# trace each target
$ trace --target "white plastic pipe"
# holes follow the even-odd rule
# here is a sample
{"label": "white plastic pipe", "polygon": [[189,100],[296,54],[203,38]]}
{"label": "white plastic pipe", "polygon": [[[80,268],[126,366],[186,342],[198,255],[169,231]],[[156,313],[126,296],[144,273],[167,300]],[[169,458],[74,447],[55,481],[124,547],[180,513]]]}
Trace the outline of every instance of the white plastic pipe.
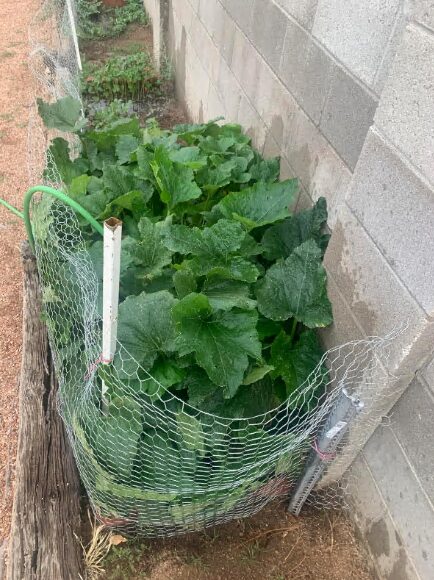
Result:
{"label": "white plastic pipe", "polygon": [[72,0],[66,0],[67,9],[71,27],[73,39],[74,46],[78,65],[80,71],[82,71],[82,65],[79,47],[76,27],[75,20],[74,12],[72,8]]}
{"label": "white plastic pipe", "polygon": [[[103,326],[102,349],[102,364],[108,364],[114,359],[116,348],[119,293],[122,222],[116,218],[111,217],[104,222],[103,253]],[[104,398],[106,388],[104,382],[102,392]]]}

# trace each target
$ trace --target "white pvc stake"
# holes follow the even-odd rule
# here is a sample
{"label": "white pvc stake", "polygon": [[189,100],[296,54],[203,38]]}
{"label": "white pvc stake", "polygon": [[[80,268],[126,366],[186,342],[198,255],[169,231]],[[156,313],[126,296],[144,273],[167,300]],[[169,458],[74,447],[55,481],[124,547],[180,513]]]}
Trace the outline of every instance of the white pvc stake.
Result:
{"label": "white pvc stake", "polygon": [[78,65],[80,71],[82,71],[82,65],[79,47],[77,34],[74,13],[72,7],[71,0],[66,0],[67,7],[72,33],[74,46]]}
{"label": "white pvc stake", "polygon": [[[116,348],[119,293],[120,269],[122,222],[116,218],[111,217],[104,222],[103,263],[103,321],[102,364],[108,364],[114,359]],[[107,389],[103,381],[102,389],[103,403]]]}

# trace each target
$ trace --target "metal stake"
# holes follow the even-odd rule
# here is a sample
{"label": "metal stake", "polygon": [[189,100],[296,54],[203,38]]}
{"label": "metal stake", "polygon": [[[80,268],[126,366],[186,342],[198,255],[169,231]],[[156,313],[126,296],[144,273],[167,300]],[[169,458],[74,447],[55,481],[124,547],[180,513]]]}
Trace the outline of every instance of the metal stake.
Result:
{"label": "metal stake", "polygon": [[316,442],[316,449],[312,450],[307,459],[304,471],[301,476],[290,499],[288,511],[295,515],[299,515],[300,511],[311,492],[320,479],[328,464],[327,456],[329,457],[336,452],[337,447],[342,440],[345,434],[349,430],[349,425],[364,407],[364,403],[354,396],[349,395],[344,387],[332,408],[323,427],[317,437]]}

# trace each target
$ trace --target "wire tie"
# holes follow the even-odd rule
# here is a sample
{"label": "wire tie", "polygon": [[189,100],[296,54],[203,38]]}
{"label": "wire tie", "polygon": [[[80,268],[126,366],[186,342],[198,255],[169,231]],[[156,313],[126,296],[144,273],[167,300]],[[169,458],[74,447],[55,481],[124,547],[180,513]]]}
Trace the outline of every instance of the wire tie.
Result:
{"label": "wire tie", "polygon": [[84,378],[86,379],[84,380],[89,380],[96,370],[101,363],[104,364],[108,364],[112,362],[112,359],[105,359],[101,354],[94,362],[90,363],[90,364]]}
{"label": "wire tie", "polygon": [[311,446],[311,447],[316,453],[321,460],[327,462],[334,460],[336,457],[336,452],[329,452],[321,451],[318,445],[318,442],[316,438]]}

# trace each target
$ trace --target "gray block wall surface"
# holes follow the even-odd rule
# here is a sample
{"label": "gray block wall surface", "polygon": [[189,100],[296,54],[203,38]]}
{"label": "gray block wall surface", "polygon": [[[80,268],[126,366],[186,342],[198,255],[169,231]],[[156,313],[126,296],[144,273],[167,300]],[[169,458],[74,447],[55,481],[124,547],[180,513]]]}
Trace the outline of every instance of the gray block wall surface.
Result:
{"label": "gray block wall surface", "polygon": [[281,178],[298,176],[302,187],[293,209],[301,210],[323,195],[327,199],[332,236],[325,260],[334,312],[334,325],[321,333],[326,347],[402,328],[390,348],[389,356],[379,369],[374,398],[363,423],[353,426],[344,460],[329,469],[324,482],[331,482],[345,474],[350,475],[354,518],[380,578],[395,580],[434,578],[434,192],[434,1],[426,0],[144,0],[153,21],[156,50],[160,55],[163,38],[175,69],[177,92],[194,122],[223,115],[227,121],[240,123],[251,136],[256,147],[267,156],[281,156]]}

